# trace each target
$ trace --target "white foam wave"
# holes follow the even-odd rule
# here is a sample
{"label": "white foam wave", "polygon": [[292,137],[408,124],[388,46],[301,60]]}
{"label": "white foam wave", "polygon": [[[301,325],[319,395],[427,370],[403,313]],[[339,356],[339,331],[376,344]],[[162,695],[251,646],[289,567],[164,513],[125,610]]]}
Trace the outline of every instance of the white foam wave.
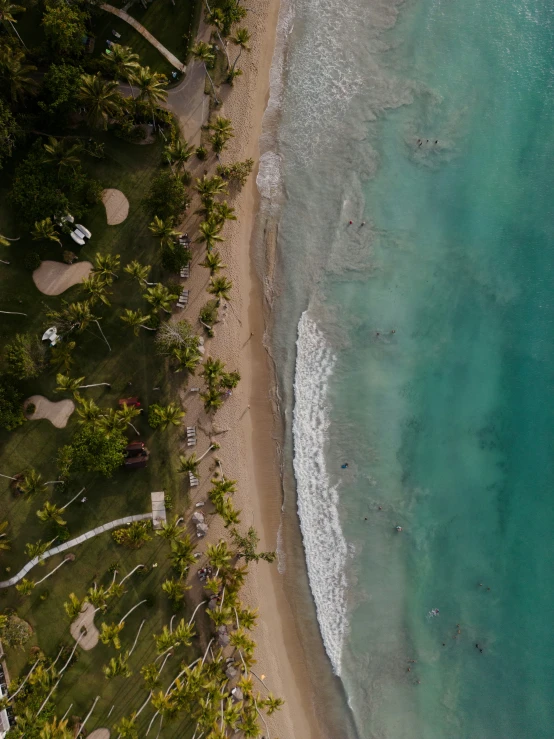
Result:
{"label": "white foam wave", "polygon": [[297,354],[294,386],[295,402],[293,417],[294,468],[297,484],[298,509],[310,584],[316,606],[323,641],[335,673],[340,675],[342,648],[347,625],[346,614],[346,584],[345,568],[348,552],[339,519],[337,487],[331,485],[326,468],[324,452],[329,424],[327,409],[327,388],[336,360],[317,324],[304,311],[298,325]]}

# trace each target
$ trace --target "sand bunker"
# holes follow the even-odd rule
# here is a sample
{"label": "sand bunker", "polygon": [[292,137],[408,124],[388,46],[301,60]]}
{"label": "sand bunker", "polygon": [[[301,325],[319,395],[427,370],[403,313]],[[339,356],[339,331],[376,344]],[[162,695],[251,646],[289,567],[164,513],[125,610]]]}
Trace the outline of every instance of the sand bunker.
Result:
{"label": "sand bunker", "polygon": [[125,195],[119,190],[109,188],[111,189],[105,189],[102,193],[102,200],[105,206],[108,225],[116,225],[121,223],[126,220],[129,210],[129,203]]}
{"label": "sand bunker", "polygon": [[49,261],[43,261],[38,269],[33,272],[33,279],[37,288],[44,294],[49,295],[59,295],[74,285],[80,283],[83,279],[88,277],[93,265],[89,262],[79,262],[72,265],[67,265],[61,262]]}
{"label": "sand bunker", "polygon": [[110,731],[105,728],[101,728],[95,730],[88,735],[88,739],[109,739],[110,735]]}
{"label": "sand bunker", "polygon": [[74,622],[70,625],[70,633],[75,640],[78,640],[81,635],[82,626],[86,628],[87,632],[79,642],[79,646],[86,651],[90,650],[95,647],[99,640],[99,632],[94,623],[94,617],[95,607],[90,603],[86,603],[82,611]]}
{"label": "sand bunker", "polygon": [[40,395],[34,395],[26,399],[24,406],[26,407],[29,403],[33,403],[36,408],[35,413],[25,416],[30,420],[36,420],[47,419],[57,428],[64,428],[67,424],[69,418],[75,409],[75,405],[73,401],[68,399],[53,402]]}

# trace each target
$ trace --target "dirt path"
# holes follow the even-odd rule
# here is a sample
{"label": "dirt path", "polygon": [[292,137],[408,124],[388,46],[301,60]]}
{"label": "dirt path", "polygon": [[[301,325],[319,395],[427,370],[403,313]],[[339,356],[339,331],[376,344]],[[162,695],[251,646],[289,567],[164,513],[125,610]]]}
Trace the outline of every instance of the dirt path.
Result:
{"label": "dirt path", "polygon": [[84,279],[88,277],[92,269],[92,264],[86,261],[77,263],[72,265],[67,265],[60,262],[46,260],[42,262],[39,268],[33,272],[33,280],[38,290],[47,295],[59,295],[74,285],[79,283]]}
{"label": "dirt path", "polygon": [[67,424],[68,419],[74,411],[75,405],[73,401],[69,399],[53,402],[40,395],[33,395],[25,400],[25,407],[30,403],[35,405],[35,412],[31,415],[25,415],[30,420],[36,420],[47,419],[57,428],[64,428]]}
{"label": "dirt path", "polygon": [[79,642],[79,646],[86,651],[93,649],[99,641],[99,632],[94,623],[95,607],[90,603],[86,603],[76,620],[71,623],[70,632],[73,638],[77,641],[81,635],[81,630],[84,626],[87,632]]}
{"label": "dirt path", "polygon": [[109,188],[102,191],[102,200],[106,210],[107,222],[108,225],[117,225],[125,221],[128,215],[129,209],[129,202],[124,193],[117,189]]}
{"label": "dirt path", "polygon": [[181,62],[178,58],[167,49],[140,23],[127,13],[108,4],[103,3],[99,6],[106,11],[115,15],[129,24],[139,33],[151,43],[175,68],[184,73],[186,70],[186,65]]}

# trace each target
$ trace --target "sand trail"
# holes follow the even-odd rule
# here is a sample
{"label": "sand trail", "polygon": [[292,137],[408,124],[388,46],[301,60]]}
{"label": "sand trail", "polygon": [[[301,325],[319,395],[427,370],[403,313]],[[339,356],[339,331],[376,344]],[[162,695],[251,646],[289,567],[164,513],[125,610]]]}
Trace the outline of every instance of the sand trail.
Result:
{"label": "sand trail", "polygon": [[46,260],[42,262],[39,268],[33,272],[33,280],[39,291],[46,295],[59,295],[74,285],[80,283],[84,279],[88,277],[92,269],[92,265],[89,261],[81,262],[69,265],[59,262]]}
{"label": "sand trail", "polygon": [[26,417],[30,420],[36,420],[47,419],[57,428],[64,428],[67,424],[69,418],[75,409],[75,405],[73,401],[69,399],[53,402],[40,395],[33,395],[26,399],[25,404],[25,409],[30,402],[35,405],[35,412],[31,415],[26,413]]}

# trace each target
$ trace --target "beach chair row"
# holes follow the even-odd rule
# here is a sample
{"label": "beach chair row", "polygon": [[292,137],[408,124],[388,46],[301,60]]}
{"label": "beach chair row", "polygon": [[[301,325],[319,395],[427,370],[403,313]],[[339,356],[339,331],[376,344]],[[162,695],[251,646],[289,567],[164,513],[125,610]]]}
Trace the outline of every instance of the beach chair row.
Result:
{"label": "beach chair row", "polygon": [[194,427],[187,427],[187,447],[191,447],[196,445],[196,428]]}
{"label": "beach chair row", "polygon": [[190,265],[186,265],[185,267],[181,268],[180,273],[180,277],[183,279],[188,279],[190,276]]}
{"label": "beach chair row", "polygon": [[176,304],[177,309],[178,308],[185,308],[188,303],[189,294],[189,290],[184,288]]}

